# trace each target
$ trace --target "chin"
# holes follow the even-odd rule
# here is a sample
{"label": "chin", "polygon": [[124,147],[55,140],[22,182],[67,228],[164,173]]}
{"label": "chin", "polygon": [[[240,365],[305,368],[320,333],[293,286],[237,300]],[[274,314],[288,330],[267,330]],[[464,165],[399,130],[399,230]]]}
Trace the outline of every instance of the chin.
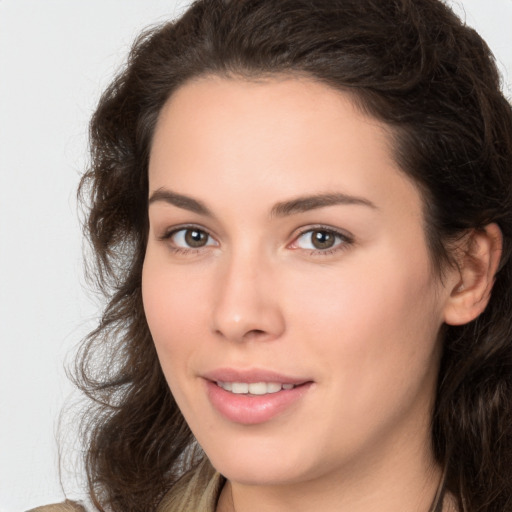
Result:
{"label": "chin", "polygon": [[213,466],[224,476],[231,481],[246,485],[274,485],[294,483],[308,478],[313,471],[312,465],[308,463],[302,449],[295,447],[285,439],[279,440],[246,439],[234,441],[228,444],[217,443],[212,450],[205,450]]}
{"label": "chin", "polygon": [[233,458],[216,461],[212,461],[215,468],[224,476],[229,480],[244,485],[252,486],[281,485],[295,483],[304,479],[304,472],[295,464],[290,461],[276,460],[277,459],[263,460],[259,459],[249,461],[245,460],[238,456],[238,458]]}

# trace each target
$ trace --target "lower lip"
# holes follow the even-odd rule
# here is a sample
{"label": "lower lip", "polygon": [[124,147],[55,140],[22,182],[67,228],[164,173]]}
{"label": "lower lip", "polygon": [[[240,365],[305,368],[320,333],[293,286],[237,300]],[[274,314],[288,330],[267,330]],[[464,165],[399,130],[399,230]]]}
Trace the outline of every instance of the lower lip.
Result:
{"label": "lower lip", "polygon": [[208,398],[216,410],[223,416],[230,421],[236,423],[249,425],[263,423],[268,421],[274,418],[299,401],[311,387],[311,382],[306,383],[289,390],[282,390],[278,392],[262,395],[235,394],[227,391],[220,387],[214,382],[207,380],[206,382]]}

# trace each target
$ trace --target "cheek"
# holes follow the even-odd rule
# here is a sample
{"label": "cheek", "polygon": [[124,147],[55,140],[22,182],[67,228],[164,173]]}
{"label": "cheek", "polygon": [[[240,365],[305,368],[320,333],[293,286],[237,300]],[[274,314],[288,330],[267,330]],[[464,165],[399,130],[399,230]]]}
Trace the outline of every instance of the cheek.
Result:
{"label": "cheek", "polygon": [[399,381],[420,379],[433,366],[437,335],[441,323],[441,316],[436,293],[436,282],[430,275],[427,255],[419,254],[417,260],[407,262],[383,251],[378,258],[372,257],[367,260],[363,257],[347,266],[347,271],[318,273],[314,276],[304,276],[299,292],[294,295],[293,317],[298,328],[295,335],[309,343],[309,349],[315,353],[315,357],[324,361],[327,377],[344,381],[343,387],[351,389],[351,393],[372,395],[378,389],[394,387]]}
{"label": "cheek", "polygon": [[205,338],[199,334],[204,331],[205,315],[207,310],[206,301],[202,300],[206,293],[205,281],[199,276],[192,275],[177,268],[173,268],[148,254],[143,268],[142,283],[142,291],[144,308],[147,320],[163,370],[167,377],[171,376],[174,372],[169,370],[172,365],[179,371],[187,368],[185,364],[188,357],[197,347],[198,342]]}
{"label": "cheek", "polygon": [[142,283],[143,304],[148,324],[162,370],[168,385],[185,418],[190,422],[192,412],[198,405],[194,400],[198,390],[193,386],[196,381],[193,366],[194,358],[205,342],[204,330],[206,309],[205,302],[200,298],[205,296],[205,281],[178,268],[172,267],[155,257],[151,253],[147,255],[143,270]]}

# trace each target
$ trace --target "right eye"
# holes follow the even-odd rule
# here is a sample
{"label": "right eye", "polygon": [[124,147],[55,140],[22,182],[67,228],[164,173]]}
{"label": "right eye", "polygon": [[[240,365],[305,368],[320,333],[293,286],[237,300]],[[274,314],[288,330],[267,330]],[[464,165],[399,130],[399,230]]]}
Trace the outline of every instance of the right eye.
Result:
{"label": "right eye", "polygon": [[206,231],[193,227],[186,228],[183,228],[172,231],[163,238],[170,240],[173,245],[177,248],[184,249],[199,249],[204,247],[218,245],[215,241]]}

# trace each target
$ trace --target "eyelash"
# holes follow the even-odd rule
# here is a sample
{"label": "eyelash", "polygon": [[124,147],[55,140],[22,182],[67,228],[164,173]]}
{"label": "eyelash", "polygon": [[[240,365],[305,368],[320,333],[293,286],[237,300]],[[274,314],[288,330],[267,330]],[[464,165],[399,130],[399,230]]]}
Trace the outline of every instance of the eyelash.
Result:
{"label": "eyelash", "polygon": [[[311,226],[306,229],[301,230],[294,238],[292,243],[286,246],[296,250],[301,247],[291,247],[295,244],[305,235],[309,233],[319,232],[323,232],[336,238],[338,242],[334,247],[325,249],[302,249],[308,251],[309,256],[328,256],[348,249],[354,242],[353,237],[345,233],[331,227],[321,225]],[[214,239],[207,230],[195,225],[184,225],[170,229],[161,236],[157,238],[161,241],[170,241],[173,236],[182,231],[194,230],[204,234],[210,239]],[[169,243],[171,251],[176,254],[183,255],[197,254],[211,245],[207,245],[196,248],[192,247],[181,247],[176,245]]]}
{"label": "eyelash", "polygon": [[[311,226],[299,232],[298,235],[294,237],[294,241],[289,246],[298,242],[300,238],[309,233],[319,232],[323,232],[333,236],[339,240],[337,244],[331,248],[325,249],[309,249],[309,256],[329,256],[333,254],[347,250],[354,242],[353,237],[346,233],[328,226],[320,225]],[[296,249],[301,249],[297,247]]]}
{"label": "eyelash", "polygon": [[175,254],[184,255],[197,254],[207,247],[209,246],[207,245],[196,248],[190,247],[182,247],[172,244],[171,238],[181,231],[185,231],[194,230],[205,234],[210,240],[214,238],[209,234],[207,230],[195,225],[183,225],[178,227],[173,228],[167,231],[161,236],[158,239],[161,241],[169,241],[170,250]]}

